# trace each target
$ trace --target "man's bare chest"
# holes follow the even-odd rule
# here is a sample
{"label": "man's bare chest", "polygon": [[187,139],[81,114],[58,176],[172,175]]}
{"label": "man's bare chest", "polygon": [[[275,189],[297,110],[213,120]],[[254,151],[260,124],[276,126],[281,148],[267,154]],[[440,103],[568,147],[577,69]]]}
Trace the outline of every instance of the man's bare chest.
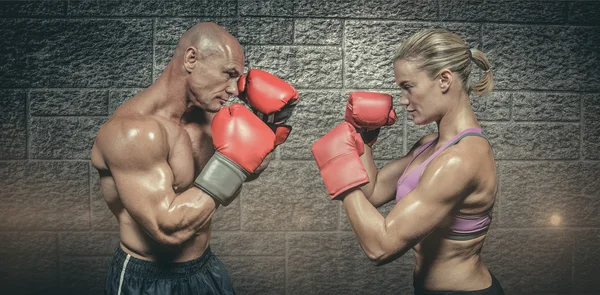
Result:
{"label": "man's bare chest", "polygon": [[176,136],[174,136],[170,144],[170,152],[168,158],[168,162],[173,173],[173,189],[177,192],[185,190],[189,187],[213,154],[214,150],[212,142],[212,137],[200,127],[197,125],[186,125],[179,128]]}

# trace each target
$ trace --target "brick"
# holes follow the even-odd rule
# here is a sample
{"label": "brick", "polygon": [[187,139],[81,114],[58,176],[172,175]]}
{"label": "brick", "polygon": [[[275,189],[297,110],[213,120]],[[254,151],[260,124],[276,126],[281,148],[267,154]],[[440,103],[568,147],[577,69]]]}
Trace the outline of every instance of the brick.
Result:
{"label": "brick", "polygon": [[330,200],[315,163],[311,161],[272,161],[269,166],[257,180],[245,184],[241,198],[242,210],[242,229],[248,231],[280,231],[315,230],[320,231],[337,229],[339,214],[335,203]]}
{"label": "brick", "polygon": [[0,1],[0,17],[51,17],[64,16],[66,13],[67,1]]}
{"label": "brick", "polygon": [[100,127],[107,119],[103,117],[99,118],[87,117],[59,117],[61,118],[45,117],[41,118],[33,117],[31,121],[31,138],[31,154],[33,158],[40,159],[90,159],[90,152],[97,133]]}
{"label": "brick", "polygon": [[[584,183],[583,168],[580,163],[571,161],[551,162],[536,161],[532,162],[523,162],[511,161],[502,163],[498,171],[500,182],[500,205],[502,217],[501,227],[545,227],[568,226],[599,226],[600,220],[597,207],[590,206],[599,204],[598,196],[590,194],[589,189],[599,188],[597,184],[588,184],[588,195],[582,195],[582,187]],[[588,171],[593,169],[587,166]]]}
{"label": "brick", "polygon": [[0,170],[1,176],[0,185],[4,188],[0,193],[0,197],[3,201],[1,208],[3,213],[0,217],[0,230],[81,230],[90,228],[88,172],[87,163],[83,162],[33,162],[11,161],[9,162],[0,162]]}
{"label": "brick", "polygon": [[23,90],[0,90],[0,109],[3,109],[0,113],[0,122],[2,122],[0,133],[0,160],[11,159],[23,159],[27,158],[27,134],[26,111],[26,105],[27,93]]}
{"label": "brick", "polygon": [[582,162],[581,179],[580,183],[581,189],[581,199],[577,198],[578,207],[576,209],[578,224],[591,226],[600,227],[600,193],[600,177],[598,173],[600,170],[600,163],[596,162]]}
{"label": "brick", "polygon": [[295,21],[294,44],[311,45],[341,45],[343,32],[342,29],[342,21],[333,19],[296,19]]}
{"label": "brick", "polygon": [[158,78],[166,68],[171,60],[173,55],[175,51],[176,45],[155,45],[154,68],[154,78]]}
{"label": "brick", "polygon": [[294,27],[294,23],[292,19],[276,18],[267,18],[264,17],[260,18],[243,18],[240,20],[236,36],[241,44],[272,44],[270,45],[279,44],[293,44]]}
{"label": "brick", "polygon": [[574,243],[573,276],[573,291],[582,293],[586,292],[592,294],[600,289],[600,282],[597,277],[597,275],[600,271],[600,251],[597,245],[600,244],[600,230],[596,228],[594,229],[576,230],[574,234],[576,238]]}
{"label": "brick", "polygon": [[238,3],[240,15],[245,16],[295,16],[294,11],[294,6],[297,4],[293,1],[283,0],[276,0],[260,2],[251,0],[239,0]]}
{"label": "brick", "polygon": [[55,294],[59,292],[57,246],[55,233],[42,233],[13,232],[9,233],[0,233],[0,258],[2,261],[2,266],[0,269],[0,284],[4,293],[11,294]]}
{"label": "brick", "polygon": [[472,107],[478,120],[487,121],[506,121],[510,120],[510,114],[511,104],[513,97],[513,93],[499,92],[494,91],[485,96],[472,95],[471,99]]}
{"label": "brick", "polygon": [[597,2],[587,1],[583,1],[579,2],[572,2],[568,3],[568,23],[587,25],[600,25],[600,3],[596,1]]}
{"label": "brick", "polygon": [[108,113],[111,114],[122,104],[129,99],[133,97],[144,89],[138,88],[134,89],[113,89],[109,91],[108,98]]}
{"label": "brick", "polygon": [[211,225],[213,230],[233,231],[241,229],[241,212],[240,199],[239,197],[226,207],[222,206],[218,208],[212,218]]}
{"label": "brick", "polygon": [[563,23],[566,18],[564,11],[566,7],[564,2],[532,1],[519,1],[515,0],[493,1],[475,0],[465,1],[451,0],[449,1],[444,1],[443,7],[440,11],[440,16],[441,20],[450,21],[489,22],[512,22],[535,23]]}
{"label": "brick", "polygon": [[361,250],[352,232],[334,233],[288,233],[288,260],[287,291],[291,294],[412,294],[412,276],[414,260],[412,253],[408,253],[395,261],[383,266],[375,267]]}
{"label": "brick", "polygon": [[378,0],[368,1],[352,0],[348,1],[340,0],[329,1],[307,0],[299,0],[295,3],[294,16],[313,17],[336,17],[359,18],[379,18],[409,20],[437,20],[437,3],[433,0],[420,1],[408,0],[390,1]]}
{"label": "brick", "polygon": [[272,73],[287,81],[297,88],[341,88],[342,84],[342,53],[340,47],[321,46],[317,47],[305,46],[300,47],[284,46],[246,46],[245,49],[249,68],[259,68]]}
{"label": "brick", "polygon": [[285,257],[231,257],[220,257],[225,265],[231,278],[236,293],[241,294],[285,294]]}
{"label": "brick", "polygon": [[61,294],[104,294],[104,287],[111,260],[110,256],[104,257],[62,257],[60,261],[60,274]]}
{"label": "brick", "polygon": [[11,33],[0,32],[3,42],[10,44],[4,50],[13,61],[9,61],[0,75],[3,85],[12,85],[12,87],[36,87],[91,88],[114,87],[136,87],[148,85],[151,78],[152,42],[152,20],[86,19],[18,19],[10,21],[0,21],[2,28],[15,31]]}
{"label": "brick", "polygon": [[578,159],[580,146],[579,124],[567,123],[492,123],[482,122],[481,124],[488,137],[493,148],[496,159],[509,159],[513,160],[522,159]]}
{"label": "brick", "polygon": [[119,248],[120,237],[118,232],[84,232],[86,233],[78,232],[72,232],[70,233],[60,233],[59,236],[60,253],[64,256],[112,256],[118,246]]}
{"label": "brick", "polygon": [[393,59],[395,51],[401,42],[422,29],[443,26],[461,36],[471,47],[478,48],[480,29],[478,25],[464,24],[416,23],[408,22],[361,20],[347,20],[345,30],[345,53],[344,86],[351,88],[396,88],[393,71]]}
{"label": "brick", "polygon": [[552,93],[515,93],[513,96],[513,119],[516,121],[580,121],[580,107],[581,95],[574,94]]}
{"label": "brick", "polygon": [[211,236],[211,249],[218,257],[225,256],[285,256],[285,237],[284,233],[275,233],[263,232],[259,233],[237,232],[224,232],[214,231]]}
{"label": "brick", "polygon": [[583,140],[582,145],[582,154],[585,159],[600,159],[600,96],[596,96],[589,95],[583,98],[582,123],[582,127],[581,131]]}
{"label": "brick", "polygon": [[69,5],[68,14],[72,16],[175,16],[196,16],[200,15],[219,16],[236,16],[236,0],[214,0],[196,1],[190,0],[178,1],[156,0],[145,1],[141,0],[102,0],[86,1],[69,1]]}
{"label": "brick", "polygon": [[25,45],[26,41],[22,39],[24,34],[22,30],[27,29],[26,21],[17,19],[4,19],[0,18],[0,56],[2,57],[0,60],[0,88],[9,88],[13,87],[18,88],[24,85],[29,85],[29,78],[24,69],[27,69],[26,49]]}
{"label": "brick", "polygon": [[496,229],[495,231],[488,233],[482,252],[482,257],[489,270],[495,275],[502,285],[506,294],[547,294],[551,293],[568,294],[572,284],[571,275],[573,245],[572,236],[566,229],[538,229],[534,230],[526,229],[521,230],[515,229]]}
{"label": "brick", "polygon": [[294,111],[293,115],[288,122],[294,128],[285,143],[278,147],[282,159],[299,159],[312,160],[313,158],[311,151],[312,144],[326,133],[344,120],[345,106],[347,96],[336,90],[326,91],[304,90],[299,90],[299,96],[300,100]]}
{"label": "brick", "polygon": [[600,91],[600,73],[596,70],[599,66],[600,52],[594,49],[600,47],[600,28],[594,27],[538,26],[506,25],[487,24],[483,26],[483,49],[492,65],[497,89],[509,89],[514,90],[525,89],[573,91]]}
{"label": "brick", "polygon": [[204,17],[200,18],[162,18],[156,20],[155,43],[161,45],[176,45],[184,32],[196,24],[203,22],[213,22],[222,27],[235,36],[237,35],[238,21],[233,18],[209,17]]}
{"label": "brick", "polygon": [[45,116],[62,115],[69,116],[86,115],[93,116],[106,115],[108,106],[108,91],[104,90],[33,90],[30,94],[30,104],[29,109],[32,116]]}

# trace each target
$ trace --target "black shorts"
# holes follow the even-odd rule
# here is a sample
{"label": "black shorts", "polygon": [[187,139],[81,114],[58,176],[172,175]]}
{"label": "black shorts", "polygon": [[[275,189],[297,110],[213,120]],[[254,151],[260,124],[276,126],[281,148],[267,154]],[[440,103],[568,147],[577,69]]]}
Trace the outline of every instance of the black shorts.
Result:
{"label": "black shorts", "polygon": [[230,278],[223,264],[211,251],[209,246],[201,257],[190,261],[178,263],[158,263],[137,259],[128,254],[118,247],[113,257],[108,273],[105,289],[106,295],[157,294],[235,294]]}
{"label": "black shorts", "polygon": [[415,287],[415,295],[504,295],[504,292],[498,280],[490,272],[492,283],[490,287],[481,290],[467,291],[431,291]]}

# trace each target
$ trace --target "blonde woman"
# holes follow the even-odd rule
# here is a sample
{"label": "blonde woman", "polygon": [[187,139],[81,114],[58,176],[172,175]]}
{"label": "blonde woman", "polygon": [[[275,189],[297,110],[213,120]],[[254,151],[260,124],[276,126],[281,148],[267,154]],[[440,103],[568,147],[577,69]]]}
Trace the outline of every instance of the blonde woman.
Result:
{"label": "blonde woman", "polygon": [[[492,212],[497,190],[496,166],[492,150],[470,105],[470,93],[485,95],[493,89],[493,77],[488,60],[483,52],[469,47],[461,38],[445,29],[429,29],[416,33],[401,44],[395,53],[394,62],[395,79],[402,92],[400,101],[416,125],[437,123],[437,132],[422,137],[405,156],[391,162],[378,171],[372,158],[371,145],[375,142],[380,127],[391,124],[395,120],[390,95],[374,93],[353,93],[347,104],[346,120],[313,144],[313,154],[332,199],[342,200],[351,225],[364,252],[377,265],[388,263],[413,249],[417,258],[413,281],[416,294],[504,294],[501,286],[483,263],[480,254],[492,217]],[[396,204],[387,217],[382,216],[375,208],[395,199]],[[474,65],[484,71],[478,82],[472,85],[470,78]]]}

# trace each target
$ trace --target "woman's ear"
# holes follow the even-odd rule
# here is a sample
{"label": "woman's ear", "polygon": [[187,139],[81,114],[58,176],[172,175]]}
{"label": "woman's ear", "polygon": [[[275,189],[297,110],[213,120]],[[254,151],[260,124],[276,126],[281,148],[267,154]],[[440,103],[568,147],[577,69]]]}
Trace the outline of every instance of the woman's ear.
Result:
{"label": "woman's ear", "polygon": [[452,72],[448,69],[444,69],[440,71],[439,76],[439,82],[440,88],[443,93],[446,93],[450,88],[453,82],[453,78],[454,76]]}

